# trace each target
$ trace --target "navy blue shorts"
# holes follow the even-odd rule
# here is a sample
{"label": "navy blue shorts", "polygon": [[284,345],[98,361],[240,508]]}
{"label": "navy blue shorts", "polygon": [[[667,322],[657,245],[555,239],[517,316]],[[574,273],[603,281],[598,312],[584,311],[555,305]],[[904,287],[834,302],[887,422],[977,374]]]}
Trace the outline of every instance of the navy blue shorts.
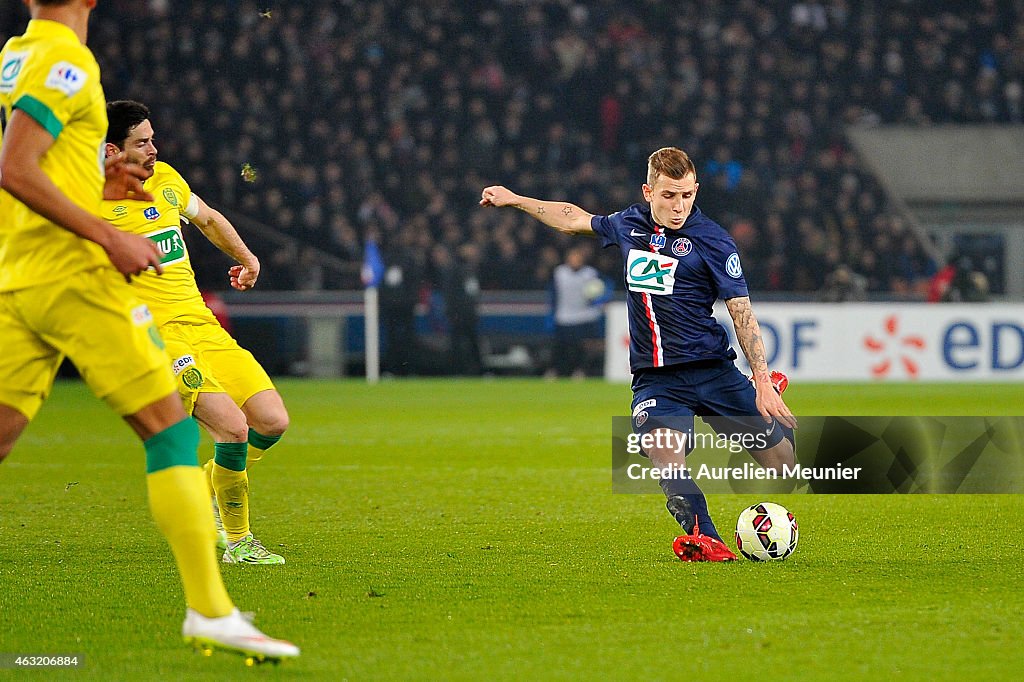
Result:
{"label": "navy blue shorts", "polygon": [[721,436],[741,439],[748,451],[761,451],[775,446],[785,438],[783,430],[776,420],[766,423],[756,407],[756,391],[749,379],[740,372],[730,359],[687,364],[636,372],[633,379],[632,424],[634,433],[643,434],[661,428],[668,428],[692,434],[694,430],[694,416],[699,416]]}

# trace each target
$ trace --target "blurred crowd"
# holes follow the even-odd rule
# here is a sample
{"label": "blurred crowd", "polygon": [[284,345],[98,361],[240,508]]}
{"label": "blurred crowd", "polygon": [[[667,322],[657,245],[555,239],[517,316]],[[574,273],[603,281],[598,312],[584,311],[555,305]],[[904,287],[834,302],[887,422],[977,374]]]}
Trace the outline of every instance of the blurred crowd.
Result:
{"label": "blurred crowd", "polygon": [[[568,248],[568,241],[515,211],[487,211],[476,206],[482,186],[499,183],[530,196],[571,201],[596,214],[614,211],[640,200],[648,153],[667,144],[682,147],[695,159],[701,184],[697,204],[734,234],[749,282],[755,291],[820,291],[834,285],[837,271],[871,294],[919,295],[938,268],[849,146],[842,131],[845,125],[1024,122],[1024,0],[930,3],[902,0],[780,2],[775,0],[639,0],[451,2],[235,1],[102,0],[91,27],[90,44],[101,62],[108,99],[140,98],[152,108],[161,157],[177,166],[208,203],[245,214],[297,238],[300,246],[262,254],[268,287],[359,287],[358,270],[310,277],[315,247],[357,265],[369,234],[379,239],[387,259],[408,263],[407,272],[428,283],[453,262],[473,272],[483,289],[545,289]],[[598,270],[613,275],[619,270],[618,253],[591,253]],[[224,284],[220,262],[212,286]],[[8,17],[8,33],[24,24]]]}

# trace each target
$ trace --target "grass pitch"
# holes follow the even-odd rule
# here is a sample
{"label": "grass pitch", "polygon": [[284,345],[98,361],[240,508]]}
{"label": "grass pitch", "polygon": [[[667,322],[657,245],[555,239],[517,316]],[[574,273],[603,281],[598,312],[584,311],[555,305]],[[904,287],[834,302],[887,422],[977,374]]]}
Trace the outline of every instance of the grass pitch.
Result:
{"label": "grass pitch", "polygon": [[[1019,664],[1024,631],[1019,546],[1024,514],[1019,496],[775,496],[795,513],[802,529],[799,549],[783,564],[682,564],[670,551],[676,528],[659,497],[610,494],[610,417],[628,414],[629,388],[600,382],[438,381],[384,383],[285,381],[279,385],[292,414],[291,432],[251,473],[254,528],[267,546],[287,556],[285,567],[223,567],[232,596],[270,634],[290,638],[304,649],[299,661],[247,672],[241,659],[220,653],[208,659],[192,654],[179,640],[184,601],[169,551],[150,518],[145,497],[144,455],[128,429],[77,383],[61,383],[0,472],[0,653],[85,654],[75,679],[233,679],[244,674],[293,679],[1010,679]],[[1021,386],[834,386],[795,384],[785,396],[797,414],[1006,414],[1018,411]],[[720,528],[727,530],[743,507],[759,500],[748,496],[714,495],[708,499]]]}

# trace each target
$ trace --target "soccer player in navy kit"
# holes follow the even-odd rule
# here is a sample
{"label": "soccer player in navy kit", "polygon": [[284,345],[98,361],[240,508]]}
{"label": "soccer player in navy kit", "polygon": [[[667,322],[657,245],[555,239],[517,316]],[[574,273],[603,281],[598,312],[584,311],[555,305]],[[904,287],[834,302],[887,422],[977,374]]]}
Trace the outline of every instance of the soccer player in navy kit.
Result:
{"label": "soccer player in navy kit", "polygon": [[[595,216],[567,202],[545,201],[518,195],[499,185],[482,190],[481,206],[514,206],[562,233],[598,236],[604,247],[617,245],[623,253],[629,320],[634,432],[654,435],[659,446],[645,449],[655,467],[681,471],[692,443],[681,449],[672,445],[693,432],[693,416],[701,416],[721,434],[758,436],[748,450],[757,463],[777,470],[795,464],[793,429],[798,423],[780,395],[789,382],[783,374],[769,371],[759,325],[753,313],[737,249],[729,233],[694,206],[698,186],[694,164],[682,150],[668,146],[649,156],[647,182],[642,188],[645,202],[608,216]],[[693,479],[683,476],[660,479],[669,510],[685,531],[674,541],[673,549],[683,561],[730,561],[736,558],[722,540],[711,519],[705,497]],[[725,300],[740,346],[754,375],[749,380],[735,366],[736,353],[730,348],[725,330],[713,319],[712,306],[718,298]]]}

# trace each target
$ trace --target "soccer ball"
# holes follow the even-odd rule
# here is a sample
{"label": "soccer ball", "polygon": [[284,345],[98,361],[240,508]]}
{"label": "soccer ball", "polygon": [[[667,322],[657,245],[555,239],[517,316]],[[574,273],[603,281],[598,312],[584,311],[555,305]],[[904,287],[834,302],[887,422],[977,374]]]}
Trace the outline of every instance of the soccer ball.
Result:
{"label": "soccer ball", "polygon": [[735,537],[737,546],[741,554],[751,561],[772,561],[783,560],[795,550],[799,539],[798,525],[792,513],[778,503],[762,502],[749,507],[742,512],[737,521]]}

